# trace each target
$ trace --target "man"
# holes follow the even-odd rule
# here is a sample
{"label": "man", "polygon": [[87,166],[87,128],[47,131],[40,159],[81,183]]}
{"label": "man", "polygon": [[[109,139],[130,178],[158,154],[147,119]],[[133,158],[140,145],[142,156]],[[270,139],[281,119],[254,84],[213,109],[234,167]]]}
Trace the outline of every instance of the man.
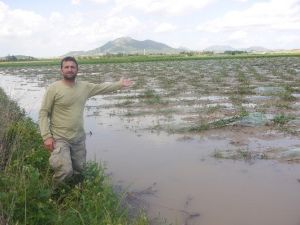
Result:
{"label": "man", "polygon": [[119,82],[97,84],[81,81],[76,81],[76,77],[78,72],[78,64],[75,58],[71,57],[66,57],[61,60],[61,73],[63,77],[61,80],[55,82],[48,87],[43,100],[39,114],[39,124],[42,138],[44,142],[44,146],[50,151],[51,155],[49,159],[50,166],[54,169],[53,181],[55,185],[62,183],[70,178],[74,175],[80,175],[83,170],[86,161],[85,132],[83,126],[83,119],[84,107],[87,99],[93,96],[110,92],[115,91],[124,87],[128,87],[132,85],[132,81],[121,78]]}

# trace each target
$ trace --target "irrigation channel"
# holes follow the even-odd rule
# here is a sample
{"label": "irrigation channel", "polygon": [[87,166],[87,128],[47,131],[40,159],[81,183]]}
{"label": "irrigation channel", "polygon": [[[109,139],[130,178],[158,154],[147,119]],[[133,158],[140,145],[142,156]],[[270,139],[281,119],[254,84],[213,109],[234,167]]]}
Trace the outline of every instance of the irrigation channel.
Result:
{"label": "irrigation channel", "polygon": [[[171,224],[208,225],[300,225],[300,61],[298,57],[273,58],[208,60],[172,62],[157,62],[86,65],[81,65],[78,79],[94,82],[114,81],[123,76],[132,79],[135,83],[134,87],[111,94],[93,97],[87,102],[85,112],[85,127],[87,134],[88,159],[97,161],[105,164],[115,186],[127,191],[128,200],[145,209],[152,218],[158,217],[165,218]],[[41,67],[20,67],[0,68],[0,86],[25,109],[28,115],[36,121],[40,105],[45,88],[53,81],[60,79],[59,70],[55,65]]]}

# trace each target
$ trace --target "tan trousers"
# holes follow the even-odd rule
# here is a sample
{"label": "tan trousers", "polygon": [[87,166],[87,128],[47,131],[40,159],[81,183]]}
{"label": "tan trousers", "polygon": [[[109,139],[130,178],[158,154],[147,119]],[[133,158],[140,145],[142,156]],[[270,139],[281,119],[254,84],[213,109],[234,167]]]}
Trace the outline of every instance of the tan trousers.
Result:
{"label": "tan trousers", "polygon": [[54,184],[58,184],[63,182],[67,180],[72,177],[72,175],[80,174],[83,170],[86,162],[86,154],[85,137],[84,137],[74,141],[70,142],[63,139],[55,139],[55,147],[50,156],[49,161],[50,165],[54,171],[53,180]]}

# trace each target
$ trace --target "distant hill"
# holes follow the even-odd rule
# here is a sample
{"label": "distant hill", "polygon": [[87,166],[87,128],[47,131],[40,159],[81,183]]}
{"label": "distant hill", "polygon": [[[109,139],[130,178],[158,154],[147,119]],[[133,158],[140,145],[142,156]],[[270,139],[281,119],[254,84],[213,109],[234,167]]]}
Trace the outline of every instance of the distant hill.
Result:
{"label": "distant hill", "polygon": [[224,45],[215,45],[208,47],[202,50],[205,51],[217,53],[224,53],[226,51],[232,51],[236,50],[236,49],[230,46]]}
{"label": "distant hill", "polygon": [[259,46],[252,46],[250,47],[245,49],[245,51],[250,52],[268,52],[272,50]]}
{"label": "distant hill", "polygon": [[144,54],[144,51],[146,54],[153,53],[161,53],[165,54],[178,53],[182,51],[182,49],[179,49],[173,48],[165,44],[158,42],[157,42],[150,40],[139,41],[131,38],[132,37],[122,37],[108,42],[102,46],[92,50],[84,51],[73,51],[66,54],[64,55],[81,56],[93,55],[114,54]]}
{"label": "distant hill", "polygon": [[73,51],[69,52],[63,56],[79,56],[86,55],[85,52],[86,51]]}
{"label": "distant hill", "polygon": [[8,55],[4,57],[0,57],[0,60],[3,61],[23,61],[27,60],[25,61],[30,60],[28,61],[32,60],[36,60],[37,59],[31,56],[21,55]]}
{"label": "distant hill", "polygon": [[217,53],[224,53],[226,51],[238,51],[255,52],[269,52],[272,50],[262,47],[258,46],[254,46],[247,48],[234,48],[230,46],[226,45],[215,45],[204,49],[203,51],[207,51]]}

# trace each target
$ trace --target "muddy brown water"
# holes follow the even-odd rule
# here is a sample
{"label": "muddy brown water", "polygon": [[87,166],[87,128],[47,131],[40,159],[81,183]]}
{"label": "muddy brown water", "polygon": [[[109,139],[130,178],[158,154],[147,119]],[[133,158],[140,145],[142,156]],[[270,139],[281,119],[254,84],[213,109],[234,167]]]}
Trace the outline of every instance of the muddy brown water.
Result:
{"label": "muddy brown water", "polygon": [[[267,113],[292,113],[295,117],[299,116],[299,91],[297,87],[299,80],[299,58],[270,60],[225,61],[189,62],[174,63],[170,62],[132,64],[82,65],[80,77],[84,77],[92,73],[90,80],[94,82],[117,79],[121,75],[130,77],[141,85],[112,95],[98,96],[89,100],[85,112],[85,127],[87,134],[88,159],[104,163],[114,185],[122,187],[135,202],[145,209],[152,218],[159,217],[173,224],[208,225],[284,225],[300,225],[300,165],[298,160],[284,160],[280,158],[280,152],[300,147],[299,134],[276,128],[272,125],[262,126],[231,126],[195,133],[167,132],[175,127],[185,127],[203,120],[203,118],[212,119],[229,116],[237,112],[237,107],[231,99],[230,87],[238,84],[234,70],[245,71],[252,89],[263,86],[273,86],[276,79],[287,83],[291,78],[295,84],[293,93],[297,98],[292,103],[287,102],[291,107],[280,108],[269,103],[270,99],[274,102],[279,96],[270,95],[260,96],[251,93],[240,96],[245,100],[243,104],[247,111],[263,111]],[[41,98],[47,85],[58,78],[56,67],[44,67],[40,68],[0,68],[0,86],[25,109],[29,116],[36,120]],[[215,157],[220,153],[227,155],[245,150],[254,154],[255,157]],[[223,88],[217,90],[211,86],[223,81]],[[206,69],[212,71],[211,77],[202,76]],[[152,87],[153,93],[145,92],[144,86]],[[151,97],[141,99],[140,95],[147,95]],[[226,76],[216,77],[224,71]],[[161,75],[173,73],[172,77]],[[268,159],[259,156],[265,153]],[[282,68],[274,71],[275,66]]]}

